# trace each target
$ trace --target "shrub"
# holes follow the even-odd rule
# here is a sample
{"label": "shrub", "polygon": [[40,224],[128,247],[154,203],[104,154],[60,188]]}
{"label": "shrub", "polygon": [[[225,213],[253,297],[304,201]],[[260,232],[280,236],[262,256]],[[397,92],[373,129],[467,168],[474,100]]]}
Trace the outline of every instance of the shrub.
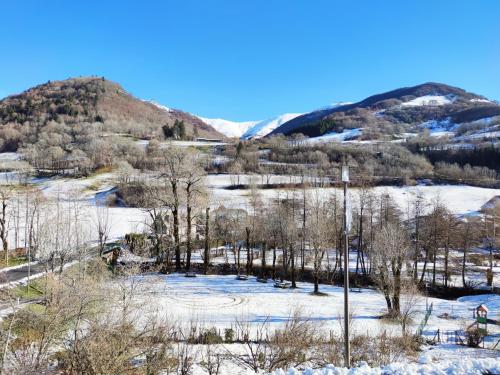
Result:
{"label": "shrub", "polygon": [[467,346],[473,348],[478,348],[483,339],[483,331],[477,328],[473,328],[471,329],[466,330],[465,335]]}

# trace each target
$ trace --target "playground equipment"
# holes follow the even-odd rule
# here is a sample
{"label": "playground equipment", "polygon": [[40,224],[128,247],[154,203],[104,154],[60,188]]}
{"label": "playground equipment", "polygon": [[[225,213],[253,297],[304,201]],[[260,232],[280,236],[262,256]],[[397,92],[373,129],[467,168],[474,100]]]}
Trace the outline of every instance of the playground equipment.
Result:
{"label": "playground equipment", "polygon": [[488,311],[489,311],[486,305],[482,304],[478,305],[473,311],[473,317],[476,321],[466,328],[469,330],[475,326],[481,334],[485,336],[487,335],[488,315]]}

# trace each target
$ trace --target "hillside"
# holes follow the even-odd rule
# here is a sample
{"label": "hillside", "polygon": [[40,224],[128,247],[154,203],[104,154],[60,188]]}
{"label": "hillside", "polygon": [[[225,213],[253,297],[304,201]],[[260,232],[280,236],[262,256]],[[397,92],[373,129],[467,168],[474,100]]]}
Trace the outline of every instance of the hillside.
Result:
{"label": "hillside", "polygon": [[225,137],[196,117],[181,111],[160,106],[148,101],[139,100],[126,91],[118,84],[102,78],[86,77],[49,82],[29,89],[20,94],[7,97],[0,101],[0,122],[3,142],[0,148],[4,151],[14,151],[21,146],[38,142],[45,133],[59,133],[63,138],[70,137],[68,144],[75,141],[78,135],[94,131],[98,128],[103,132],[128,134],[140,138],[163,137],[162,129],[164,125],[171,126],[177,121],[183,121],[187,137],[215,138],[219,139]]}
{"label": "hillside", "polygon": [[401,130],[406,131],[432,121],[442,122],[447,121],[450,126],[478,120],[494,116],[500,115],[500,105],[476,94],[470,93],[462,89],[438,83],[426,83],[421,85],[398,89],[384,93],[371,96],[359,102],[315,111],[296,117],[277,128],[269,135],[278,134],[289,135],[295,133],[302,133],[308,136],[314,137],[332,132],[341,133],[348,129],[364,129],[365,136],[375,138],[381,134],[394,134]]}

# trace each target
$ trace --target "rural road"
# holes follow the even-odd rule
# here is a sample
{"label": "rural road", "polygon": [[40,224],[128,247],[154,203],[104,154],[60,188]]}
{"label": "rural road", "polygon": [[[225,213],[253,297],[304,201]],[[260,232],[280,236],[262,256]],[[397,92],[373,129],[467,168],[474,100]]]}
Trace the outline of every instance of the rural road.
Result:
{"label": "rural road", "polygon": [[[28,265],[24,265],[24,266],[17,268],[0,272],[0,284],[15,282],[25,278],[28,276]],[[30,274],[33,275],[41,273],[45,271],[45,268],[43,264],[38,263],[31,265],[31,270]]]}

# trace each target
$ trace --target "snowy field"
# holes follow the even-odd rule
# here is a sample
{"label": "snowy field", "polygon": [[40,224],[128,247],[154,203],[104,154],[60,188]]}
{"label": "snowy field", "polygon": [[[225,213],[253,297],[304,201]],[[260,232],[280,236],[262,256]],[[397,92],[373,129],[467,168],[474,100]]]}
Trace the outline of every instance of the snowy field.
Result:
{"label": "snowy field", "polygon": [[[108,195],[113,192],[116,185],[116,176],[111,173],[105,173],[86,178],[67,178],[61,177],[29,180],[33,185],[38,187],[48,198],[61,198],[65,205],[77,201],[86,212],[85,227],[89,240],[96,240],[94,227],[95,221],[96,202],[105,200]],[[454,214],[476,214],[483,204],[495,196],[500,195],[500,189],[492,189],[459,185],[439,185],[435,186],[373,187],[374,194],[390,194],[405,213],[409,201],[414,198],[417,193],[421,193],[429,204],[438,197]],[[213,208],[223,205],[229,208],[237,208],[250,209],[250,190],[231,190],[226,188],[236,184],[253,184],[257,186],[266,183],[296,183],[302,181],[300,176],[273,175],[262,178],[254,175],[236,175],[220,174],[206,176],[206,183],[210,193],[210,200]],[[110,207],[108,212],[111,229],[110,240],[122,238],[126,233],[142,231],[147,214],[141,208],[119,207]],[[258,191],[263,201],[268,202],[279,197],[284,198],[295,193],[298,199],[302,190],[284,189],[263,189]],[[326,198],[336,195],[341,198],[342,190],[337,188],[319,188],[308,190],[308,194],[312,196],[316,193]],[[353,205],[356,206],[358,197],[357,189],[352,188],[350,192]],[[10,177],[4,180],[4,183],[13,181]],[[18,241],[23,241],[21,236]]]}
{"label": "snowy field", "polygon": [[[300,282],[295,290],[274,288],[271,282],[267,284],[258,283],[254,278],[244,281],[236,280],[234,276],[211,275],[188,278],[178,274],[165,275],[151,274],[130,279],[129,283],[134,286],[136,303],[141,307],[141,316],[159,312],[162,316],[166,316],[178,326],[190,327],[194,324],[208,329],[213,327],[218,329],[235,328],[237,322],[250,325],[250,333],[264,322],[269,322],[271,329],[281,327],[295,311],[299,311],[301,317],[317,323],[319,328],[325,332],[333,331],[337,333],[341,330],[340,318],[343,313],[343,288],[321,285],[320,291],[326,292],[327,296],[314,296],[310,294],[313,289],[312,284]],[[454,301],[422,297],[416,304],[416,310],[411,327],[414,332],[422,319],[427,306],[432,304],[433,310],[423,334],[431,339],[439,328],[443,342],[435,346],[424,346],[416,361],[409,359],[379,368],[372,368],[362,363],[352,370],[330,366],[320,369],[284,369],[276,371],[272,375],[281,375],[386,374],[483,374],[485,369],[494,370],[500,369],[500,357],[497,351],[466,348],[447,341],[447,332],[460,330],[474,322],[471,311],[482,302],[490,309],[489,318],[499,319],[500,305],[500,296],[488,294],[478,296],[467,296]],[[350,293],[350,307],[354,314],[353,332],[360,334],[376,334],[384,332],[398,336],[402,329],[396,324],[380,319],[385,310],[385,300],[378,292],[368,289]],[[247,375],[253,373],[228,361],[223,366],[223,374]],[[500,338],[500,327],[489,324],[486,346],[492,347]],[[193,374],[198,375],[207,374],[196,364]],[[238,344],[226,345],[226,350],[238,350]]]}
{"label": "snowy field", "polygon": [[[204,147],[211,146],[213,147],[227,144],[225,142],[205,141],[174,141],[168,140],[170,141],[166,141],[160,142],[160,147],[166,147],[170,146],[181,147]],[[149,140],[139,140],[135,142],[138,146],[145,147],[149,144]]]}
{"label": "snowy field", "polygon": [[[397,362],[381,367],[370,367],[365,363],[351,369],[328,366],[324,368],[299,370],[293,368],[285,370],[281,369],[273,372],[272,375],[382,375],[386,374],[409,375],[419,374],[420,375],[475,375],[496,374],[500,374],[500,360],[497,358],[478,358],[474,356],[478,351],[470,350],[462,350],[461,356],[457,355],[456,358],[450,359],[450,355],[446,355],[446,357],[435,362],[423,356],[419,359],[418,363]],[[243,375],[240,371],[238,374]],[[203,375],[203,372],[198,373]]]}
{"label": "snowy field", "polygon": [[[208,327],[227,328],[234,327],[236,320],[257,324],[267,320],[273,325],[283,324],[295,310],[299,310],[301,316],[321,324],[322,329],[336,331],[340,329],[339,318],[343,313],[343,288],[329,285],[320,285],[320,291],[327,293],[327,296],[312,296],[313,287],[311,283],[298,283],[297,290],[274,288],[273,283],[259,283],[253,276],[247,281],[239,281],[232,275],[200,275],[195,278],[187,278],[179,274],[163,275],[155,274],[138,277],[133,279],[139,288],[138,301],[154,311],[162,311],[181,323],[200,322]],[[425,335],[432,337],[439,328],[442,332],[462,329],[473,322],[472,309],[482,303],[487,305],[490,310],[489,319],[500,319],[500,296],[492,294],[463,297],[455,301],[423,297],[418,300],[413,325],[414,329],[420,323],[428,305],[433,304],[433,312],[424,331]],[[359,333],[377,334],[384,331],[395,334],[400,333],[400,327],[380,319],[386,310],[385,300],[381,294],[371,289],[362,289],[350,294],[351,310],[355,317],[353,329]],[[497,341],[500,337],[500,327],[491,325],[489,330],[496,335],[488,338],[489,343]],[[438,317],[445,313],[449,315],[448,319]]]}
{"label": "snowy field", "polygon": [[[455,214],[475,214],[489,200],[495,196],[500,195],[500,189],[493,189],[461,185],[447,185],[425,186],[418,185],[401,187],[391,186],[379,186],[372,189],[375,194],[390,194],[395,200],[403,212],[407,210],[408,204],[418,193],[422,194],[425,200],[429,203],[438,198]],[[225,207],[238,208],[246,208],[249,204],[249,190],[230,190],[223,188],[232,184],[237,177],[230,175],[214,175],[209,177],[209,184],[211,188],[213,202],[224,202]],[[293,189],[265,189],[259,191],[262,198],[268,200],[293,194]],[[315,190],[322,196],[327,197],[337,195],[342,197],[342,189],[336,188],[316,188]],[[299,177],[281,176],[273,176],[270,183],[300,182]],[[356,205],[358,188],[350,189],[353,204]],[[248,176],[239,176],[240,183],[247,183]],[[254,183],[259,183],[260,178],[253,177]],[[301,194],[300,188],[296,193]]]}

